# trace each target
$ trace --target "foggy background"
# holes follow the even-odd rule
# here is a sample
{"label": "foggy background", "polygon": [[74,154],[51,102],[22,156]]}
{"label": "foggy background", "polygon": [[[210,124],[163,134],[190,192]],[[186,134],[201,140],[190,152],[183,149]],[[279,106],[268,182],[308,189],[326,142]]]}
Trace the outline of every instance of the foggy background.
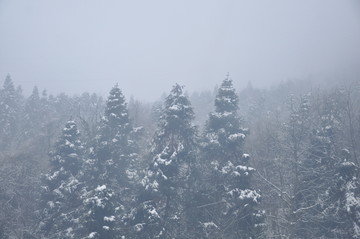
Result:
{"label": "foggy background", "polygon": [[117,81],[127,96],[132,95],[141,100],[154,100],[164,92],[168,92],[174,83],[184,84],[189,91],[212,90],[229,72],[236,88],[245,87],[250,80],[254,86],[267,87],[274,83],[289,79],[331,79],[335,78],[352,79],[360,76],[360,3],[354,0],[345,1],[333,0],[314,0],[291,1],[285,0],[265,1],[218,1],[208,0],[186,1],[174,1],[158,0],[150,1],[40,0],[0,0],[0,75],[1,83],[9,72],[16,85],[20,84],[24,89],[24,93],[29,94],[34,84],[54,94],[64,92],[72,94],[87,91],[106,95]]}

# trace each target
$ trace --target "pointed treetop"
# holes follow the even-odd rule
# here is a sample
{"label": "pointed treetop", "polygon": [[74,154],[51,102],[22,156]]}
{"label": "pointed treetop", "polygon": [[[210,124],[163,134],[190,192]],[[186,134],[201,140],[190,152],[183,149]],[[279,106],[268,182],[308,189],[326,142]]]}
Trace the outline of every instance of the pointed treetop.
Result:
{"label": "pointed treetop", "polygon": [[228,78],[224,79],[219,89],[218,90],[218,94],[215,100],[216,113],[217,112],[222,112],[220,113],[227,112],[236,112],[238,108],[238,96],[237,96],[234,88],[232,82],[232,80],[227,77]]}
{"label": "pointed treetop", "polygon": [[180,86],[180,85],[176,83],[173,87],[169,96],[167,97],[174,96],[180,96],[184,94],[183,91],[184,86]]}
{"label": "pointed treetop", "polygon": [[124,95],[123,96],[122,92],[118,86],[118,84],[116,84],[111,90],[108,98],[106,104],[105,115],[108,119],[111,125],[113,121],[114,125],[120,124],[119,123],[119,121],[124,121],[122,120],[128,121],[128,117],[127,106]]}
{"label": "pointed treetop", "polygon": [[113,103],[113,102],[118,100],[116,99],[124,99],[124,97],[121,90],[118,85],[117,83],[110,91],[109,96],[107,102],[109,104]]}
{"label": "pointed treetop", "polygon": [[39,95],[39,91],[37,86],[34,86],[33,89],[32,94],[34,94]]}
{"label": "pointed treetop", "polygon": [[161,111],[158,123],[158,127],[153,140],[153,146],[152,153],[158,154],[163,151],[165,146],[172,140],[168,139],[174,139],[174,136],[179,136],[184,141],[193,142],[193,138],[196,133],[196,128],[192,125],[192,121],[194,118],[194,113],[190,101],[187,96],[183,92],[183,87],[177,84],[175,84],[170,93],[166,98],[163,109]]}
{"label": "pointed treetop", "polygon": [[190,102],[188,98],[184,93],[183,88],[185,87],[178,85],[180,84],[175,84],[172,89],[170,93],[167,97],[165,101],[165,110],[162,117],[166,120],[170,127],[174,127],[176,128],[180,126],[176,124],[182,124],[186,122],[188,123],[190,121],[194,118],[194,113]]}
{"label": "pointed treetop", "polygon": [[29,98],[29,99],[36,100],[40,100],[39,92],[37,86],[34,86],[32,93]]}
{"label": "pointed treetop", "polygon": [[3,85],[4,90],[16,91],[15,90],[15,88],[10,75],[9,73],[6,77],[6,78]]}
{"label": "pointed treetop", "polygon": [[[126,101],[124,96],[119,88],[117,83],[111,90],[107,99],[106,104],[104,115],[102,118],[96,139],[98,142],[99,149],[98,155],[108,151],[107,147],[113,144],[127,144],[128,141],[127,138],[132,130],[132,127],[129,118],[128,110]],[[105,141],[108,143],[99,143]],[[105,157],[108,158],[108,156]]]}
{"label": "pointed treetop", "polygon": [[42,98],[46,99],[48,96],[46,89],[45,88],[42,92]]}
{"label": "pointed treetop", "polygon": [[118,84],[116,84],[111,90],[109,94],[109,96],[107,100],[107,104],[108,108],[110,108],[114,106],[119,106],[119,103],[125,103],[125,99],[124,95],[123,95],[121,90],[118,86]]}
{"label": "pointed treetop", "polygon": [[[166,98],[165,103],[165,108],[169,109],[169,110],[173,109],[174,110],[180,107],[180,105],[189,105],[190,103],[187,98],[184,94],[183,89],[185,87],[178,85],[180,84],[175,84],[172,89],[170,93]],[[177,105],[179,106],[176,106]]]}

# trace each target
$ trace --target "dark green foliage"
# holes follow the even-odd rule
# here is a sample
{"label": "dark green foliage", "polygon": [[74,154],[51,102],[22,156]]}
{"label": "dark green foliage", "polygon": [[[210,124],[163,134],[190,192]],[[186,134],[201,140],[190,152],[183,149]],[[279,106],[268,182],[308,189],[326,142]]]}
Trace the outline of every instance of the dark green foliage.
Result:
{"label": "dark green foliage", "polygon": [[153,139],[150,156],[151,163],[142,182],[145,191],[139,199],[140,206],[137,211],[134,218],[136,235],[140,238],[186,238],[187,232],[184,226],[186,219],[184,216],[184,197],[189,189],[189,180],[192,170],[191,165],[195,163],[196,137],[196,129],[191,123],[194,117],[193,110],[187,96],[184,95],[182,86],[175,85],[166,99],[159,121],[158,128]]}
{"label": "dark green foliage", "polygon": [[201,225],[204,231],[203,235],[207,238],[217,238],[221,237],[232,238],[261,238],[263,230],[263,214],[258,210],[258,206],[261,200],[259,193],[251,188],[251,176],[255,170],[249,166],[249,155],[243,153],[243,144],[248,130],[241,128],[241,121],[237,113],[238,107],[238,98],[233,87],[231,79],[226,79],[222,82],[215,100],[215,112],[210,114],[206,126],[203,138],[202,151],[203,155],[202,164],[207,170],[204,176],[205,178],[204,184],[205,190],[202,194],[207,194],[206,200],[202,202],[205,205],[199,207],[204,211],[201,220]]}
{"label": "dark green foliage", "polygon": [[57,142],[50,162],[50,172],[43,177],[41,204],[42,209],[40,213],[40,232],[42,237],[47,238],[72,237],[74,228],[73,222],[77,220],[74,212],[81,203],[80,198],[80,194],[81,184],[79,180],[79,170],[81,169],[83,160],[83,149],[80,141],[76,123],[73,121],[68,121],[63,129],[61,137]]}
{"label": "dark green foliage", "polygon": [[350,157],[350,152],[344,148],[341,155],[342,161],[335,165],[336,170],[333,181],[334,182],[327,191],[324,198],[325,202],[322,206],[322,214],[324,218],[321,225],[324,230],[322,232],[324,237],[329,238],[360,238],[360,186],[358,178],[359,172],[358,167],[353,163],[349,161]]}
{"label": "dark green foliage", "polygon": [[124,97],[117,85],[111,90],[106,103],[105,112],[100,124],[93,146],[90,148],[89,157],[85,162],[83,179],[85,182],[85,187],[82,193],[83,206],[79,208],[80,220],[82,225],[81,236],[88,236],[92,235],[96,238],[110,239],[122,234],[125,220],[133,198],[134,182],[137,178],[137,172],[135,168],[137,157],[137,144],[134,140],[135,134],[129,120],[127,105]]}
{"label": "dark green foliage", "polygon": [[204,139],[204,152],[210,156],[214,157],[227,158],[232,161],[234,160],[238,162],[241,162],[243,142],[247,131],[241,127],[241,121],[237,114],[238,106],[238,98],[232,85],[232,81],[228,79],[225,79],[218,91],[215,101],[215,112],[209,114],[209,118],[206,124]]}
{"label": "dark green foliage", "polygon": [[101,121],[97,136],[96,137],[96,143],[94,150],[95,155],[104,171],[100,177],[107,182],[115,180],[123,184],[128,181],[126,170],[131,170],[131,164],[135,160],[137,147],[135,142],[131,139],[133,130],[129,120],[128,111],[124,96],[117,85],[111,90],[106,105],[104,116]]}
{"label": "dark green foliage", "polygon": [[80,233],[87,238],[91,238],[91,234],[95,238],[99,238],[104,239],[109,238],[116,238],[116,229],[115,225],[116,219],[116,211],[114,203],[114,192],[110,189],[106,189],[108,188],[104,185],[99,186],[85,194],[83,194],[83,204],[84,210],[81,210],[80,220],[81,222],[81,228]]}

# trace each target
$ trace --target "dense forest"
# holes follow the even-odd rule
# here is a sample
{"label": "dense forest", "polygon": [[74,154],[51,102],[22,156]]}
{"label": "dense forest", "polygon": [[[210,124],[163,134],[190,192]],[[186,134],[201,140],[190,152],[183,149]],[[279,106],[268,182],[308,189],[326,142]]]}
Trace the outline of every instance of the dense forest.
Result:
{"label": "dense forest", "polygon": [[334,238],[343,239],[360,238],[360,183],[359,179],[360,131],[360,81],[343,81],[314,84],[309,81],[287,81],[267,89],[257,89],[250,84],[242,90],[234,89],[234,83],[228,76],[210,91],[190,93],[191,89],[175,84],[166,95],[155,102],[142,102],[134,98],[126,99],[119,84],[110,89],[108,96],[86,93],[76,96],[64,94],[52,95],[35,87],[30,96],[25,97],[20,86],[15,85],[10,76],[7,76],[0,91],[0,239],[28,239],[97,238],[101,239],[124,238],[184,238],[241,239],[274,238]]}

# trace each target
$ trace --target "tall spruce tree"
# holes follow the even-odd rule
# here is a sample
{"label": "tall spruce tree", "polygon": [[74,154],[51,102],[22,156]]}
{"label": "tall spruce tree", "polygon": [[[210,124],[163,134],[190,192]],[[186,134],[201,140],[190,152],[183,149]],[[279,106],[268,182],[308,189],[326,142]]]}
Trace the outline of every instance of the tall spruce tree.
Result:
{"label": "tall spruce tree", "polygon": [[188,97],[184,94],[182,86],[176,84],[166,98],[164,106],[159,120],[158,127],[151,144],[150,160],[151,160],[150,166],[146,169],[145,176],[142,181],[144,189],[139,198],[139,206],[134,214],[135,230],[134,238],[189,238],[186,227],[186,219],[185,197],[189,188],[189,179],[191,176],[192,164],[194,163],[196,150],[196,128],[191,124],[194,118],[194,114]]}
{"label": "tall spruce tree", "polygon": [[83,207],[78,211],[83,211],[81,220],[83,227],[80,233],[87,238],[95,238],[108,239],[115,238],[119,234],[123,234],[122,221],[128,207],[132,203],[133,193],[132,189],[137,175],[134,165],[137,155],[137,147],[136,143],[133,139],[134,135],[134,131],[129,121],[128,111],[124,96],[117,84],[111,91],[106,103],[105,113],[100,123],[97,135],[95,139],[94,146],[90,148],[89,159],[86,160],[85,166],[84,181],[86,181],[86,187],[83,193]]}
{"label": "tall spruce tree", "polygon": [[42,195],[41,199],[40,224],[40,234],[41,238],[74,238],[73,232],[75,228],[74,222],[77,222],[76,211],[80,204],[81,204],[80,195],[81,184],[79,180],[79,172],[82,166],[83,158],[83,150],[76,124],[74,121],[68,121],[65,126],[60,137],[55,146],[55,150],[51,153],[52,155],[50,163],[50,172],[43,177]]}
{"label": "tall spruce tree", "polygon": [[136,158],[137,146],[133,139],[134,134],[133,129],[130,123],[129,118],[127,104],[124,96],[118,86],[117,84],[110,92],[109,96],[106,103],[105,113],[101,121],[97,136],[96,137],[96,143],[94,149],[94,153],[104,171],[99,175],[100,179],[108,183],[112,182],[115,185],[123,187],[129,182],[128,176]]}
{"label": "tall spruce tree", "polygon": [[255,169],[249,166],[249,155],[243,153],[243,144],[248,130],[241,128],[241,121],[237,113],[238,107],[238,98],[232,84],[232,80],[227,78],[222,82],[215,100],[215,112],[210,113],[205,129],[202,146],[203,159],[202,162],[207,171],[205,175],[205,183],[203,193],[204,205],[198,207],[203,211],[200,225],[203,230],[202,238],[263,238],[263,214],[258,208],[261,198],[260,194],[251,187],[251,175],[254,173]]}

